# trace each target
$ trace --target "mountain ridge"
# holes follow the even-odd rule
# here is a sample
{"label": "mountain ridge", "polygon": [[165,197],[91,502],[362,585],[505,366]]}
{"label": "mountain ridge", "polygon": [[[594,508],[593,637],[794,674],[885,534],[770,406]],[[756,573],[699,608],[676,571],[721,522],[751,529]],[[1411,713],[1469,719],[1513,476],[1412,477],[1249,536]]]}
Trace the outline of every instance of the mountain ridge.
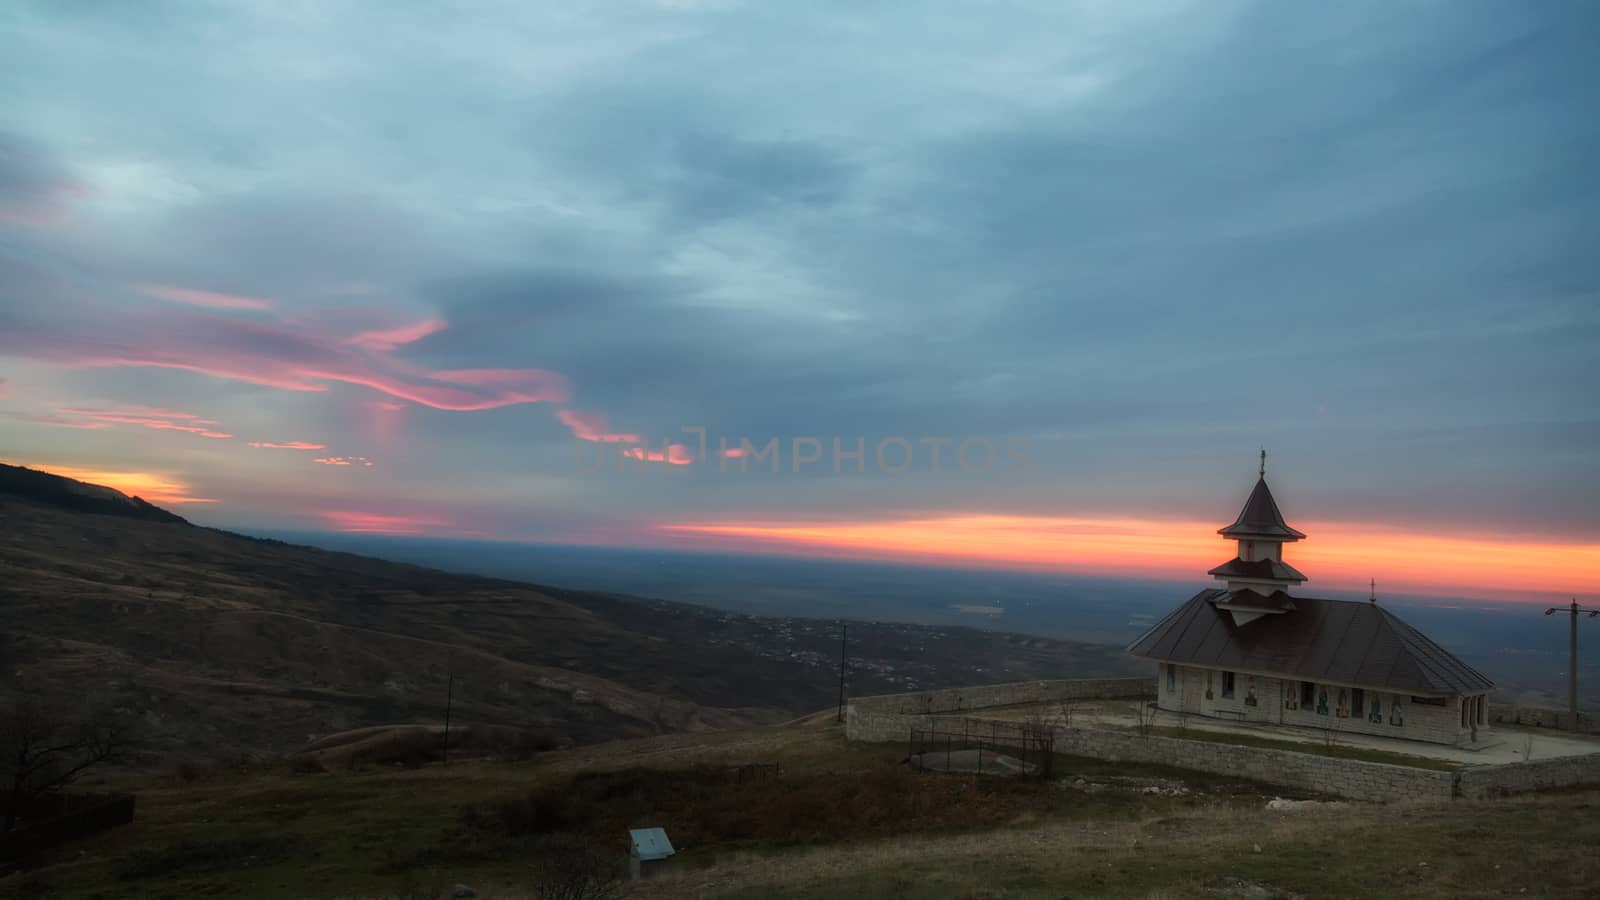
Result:
{"label": "mountain ridge", "polygon": [[[782,722],[834,705],[838,690],[836,625],[828,621],[736,615],[674,603],[452,573],[215,530],[172,519],[81,508],[72,487],[41,491],[34,476],[18,494],[14,477],[0,484],[0,611],[13,626],[0,633],[0,670],[15,675],[0,685],[0,702],[27,693],[59,708],[101,708],[138,721],[154,757],[214,759],[244,753],[287,753],[330,734],[371,726],[442,722],[449,696],[455,721],[550,736],[561,744]],[[1125,672],[1114,647],[962,629],[852,622],[851,694],[903,690],[907,677],[927,686]]]}
{"label": "mountain ridge", "polygon": [[131,496],[108,486],[94,484],[28,467],[0,463],[0,495],[9,495],[60,508],[154,521],[191,525],[186,519],[136,496]]}

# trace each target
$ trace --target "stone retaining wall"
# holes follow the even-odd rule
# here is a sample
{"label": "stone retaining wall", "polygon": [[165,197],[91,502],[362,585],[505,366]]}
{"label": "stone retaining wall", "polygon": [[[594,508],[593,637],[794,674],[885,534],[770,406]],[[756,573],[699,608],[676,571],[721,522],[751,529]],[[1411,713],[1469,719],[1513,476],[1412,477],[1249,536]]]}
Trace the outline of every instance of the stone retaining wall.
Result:
{"label": "stone retaining wall", "polygon": [[1074,728],[1056,730],[1057,752],[1108,760],[1155,764],[1262,782],[1303,791],[1367,801],[1446,801],[1452,798],[1454,773],[1256,747],[1110,731]]}
{"label": "stone retaining wall", "polygon": [[1583,785],[1600,784],[1600,753],[1579,756],[1557,757],[1529,762],[1467,768],[1457,772],[1457,795],[1467,799],[1484,799],[1538,790]]}
{"label": "stone retaining wall", "polygon": [[[1365,801],[1446,801],[1456,797],[1480,799],[1549,788],[1600,783],[1600,754],[1442,771],[1324,756],[1317,754],[1100,729],[1055,727],[1056,752],[1107,760],[1153,764],[1251,780],[1306,791]],[[950,713],[1012,704],[1126,697],[1149,692],[1149,680],[1138,679],[1038,682],[857,698],[848,702],[846,731],[850,741],[899,742],[908,741],[914,728],[1005,741],[1005,735],[1018,733],[1019,723]]]}
{"label": "stone retaining wall", "polygon": [[[1565,730],[1569,730],[1570,713],[1565,709],[1513,705],[1504,707],[1492,706],[1490,710],[1490,718],[1491,722]],[[1580,710],[1578,714],[1578,731],[1582,733],[1600,734],[1600,717],[1592,712]]]}

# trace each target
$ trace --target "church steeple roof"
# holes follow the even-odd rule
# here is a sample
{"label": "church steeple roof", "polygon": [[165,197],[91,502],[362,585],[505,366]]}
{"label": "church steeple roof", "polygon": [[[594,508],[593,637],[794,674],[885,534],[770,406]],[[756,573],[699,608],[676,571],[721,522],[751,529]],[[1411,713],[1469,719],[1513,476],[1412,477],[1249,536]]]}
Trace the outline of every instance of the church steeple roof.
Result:
{"label": "church steeple roof", "polygon": [[1235,522],[1219,531],[1224,537],[1241,539],[1262,538],[1284,541],[1294,541],[1304,538],[1305,534],[1289,526],[1280,512],[1262,473]]}

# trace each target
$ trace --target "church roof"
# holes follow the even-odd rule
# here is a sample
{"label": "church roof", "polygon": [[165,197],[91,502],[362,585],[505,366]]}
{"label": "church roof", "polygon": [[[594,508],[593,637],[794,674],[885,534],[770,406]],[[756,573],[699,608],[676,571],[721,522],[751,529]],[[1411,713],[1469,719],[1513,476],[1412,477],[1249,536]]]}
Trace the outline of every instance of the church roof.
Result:
{"label": "church roof", "polygon": [[1291,541],[1304,538],[1305,534],[1289,526],[1285,521],[1262,475],[1257,482],[1235,522],[1231,525],[1219,530],[1219,534],[1231,538],[1265,537]]}
{"label": "church roof", "polygon": [[1307,578],[1295,568],[1279,560],[1267,559],[1248,561],[1237,557],[1208,571],[1208,574],[1225,578],[1304,582]]}
{"label": "church roof", "polygon": [[1207,667],[1272,673],[1299,680],[1333,682],[1394,691],[1441,695],[1483,692],[1493,687],[1491,681],[1384,608],[1370,603],[1296,597],[1288,610],[1238,626],[1228,612],[1215,606],[1230,601],[1227,589],[1202,590],[1128,647],[1129,652],[1142,658]]}
{"label": "church roof", "polygon": [[1287,611],[1295,608],[1294,601],[1284,590],[1277,590],[1265,595],[1254,590],[1246,588],[1225,592],[1225,596],[1214,598],[1214,603],[1224,608],[1253,609],[1272,611]]}

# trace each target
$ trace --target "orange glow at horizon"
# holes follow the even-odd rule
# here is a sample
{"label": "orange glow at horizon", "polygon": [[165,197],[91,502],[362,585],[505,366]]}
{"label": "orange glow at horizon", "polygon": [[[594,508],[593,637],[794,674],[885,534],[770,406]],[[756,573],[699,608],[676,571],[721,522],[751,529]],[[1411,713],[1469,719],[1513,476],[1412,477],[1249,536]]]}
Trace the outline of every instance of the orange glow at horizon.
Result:
{"label": "orange glow at horizon", "polygon": [[134,496],[153,504],[174,504],[217,503],[215,499],[192,496],[191,486],[170,475],[148,472],[100,469],[35,463],[15,463],[15,464],[88,483],[112,488],[130,496]]}
{"label": "orange glow at horizon", "polygon": [[[1219,537],[1216,523],[1148,519],[982,515],[951,515],[858,523],[750,523],[667,524],[659,527],[667,533],[723,538],[768,550],[809,549],[844,556],[933,561],[1114,576],[1208,579],[1206,571],[1234,556],[1234,544]],[[1285,545],[1284,559],[1306,574],[1311,582],[1354,590],[1376,577],[1380,593],[1397,590],[1422,593],[1463,592],[1476,596],[1582,592],[1600,580],[1600,544],[1533,542],[1410,532],[1361,523],[1307,523],[1308,540]]]}
{"label": "orange glow at horizon", "polygon": [[448,520],[430,516],[405,514],[395,515],[348,511],[326,511],[318,514],[325,522],[338,531],[352,533],[406,536],[419,535],[432,528],[452,525]]}

